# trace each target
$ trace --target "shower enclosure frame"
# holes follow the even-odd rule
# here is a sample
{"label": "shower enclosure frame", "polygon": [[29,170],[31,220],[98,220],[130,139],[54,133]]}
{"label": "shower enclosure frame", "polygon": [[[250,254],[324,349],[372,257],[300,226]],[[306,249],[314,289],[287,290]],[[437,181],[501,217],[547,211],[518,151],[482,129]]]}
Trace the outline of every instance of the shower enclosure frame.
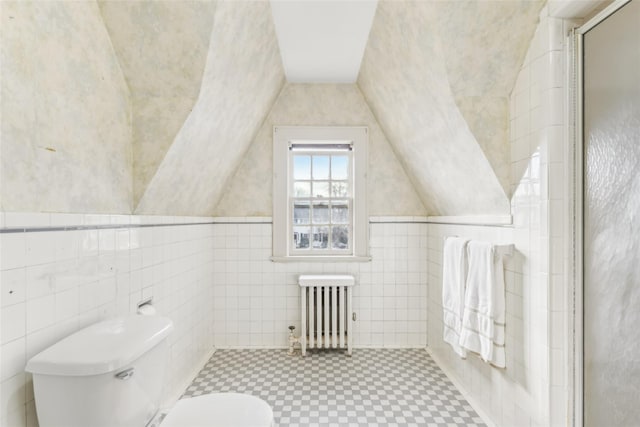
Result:
{"label": "shower enclosure frame", "polygon": [[605,20],[632,0],[616,0],[579,27],[572,30],[569,57],[570,57],[571,101],[569,107],[573,117],[573,123],[568,130],[571,143],[569,162],[573,170],[571,174],[572,180],[572,234],[573,247],[571,277],[570,283],[573,287],[573,340],[572,344],[573,362],[573,382],[572,387],[573,395],[571,413],[574,427],[584,426],[584,309],[583,305],[584,269],[583,257],[584,253],[584,226],[583,222],[584,208],[584,118],[584,83],[583,79],[584,65],[583,61],[584,53],[584,37],[586,33]]}

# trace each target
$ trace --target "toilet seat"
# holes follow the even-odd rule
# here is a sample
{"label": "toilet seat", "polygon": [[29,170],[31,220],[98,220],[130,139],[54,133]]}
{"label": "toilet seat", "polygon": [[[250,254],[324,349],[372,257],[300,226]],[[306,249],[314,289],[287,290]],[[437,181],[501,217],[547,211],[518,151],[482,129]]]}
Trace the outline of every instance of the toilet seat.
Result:
{"label": "toilet seat", "polygon": [[245,394],[235,393],[213,393],[190,398],[179,400],[162,421],[160,427],[271,427],[273,423],[273,413],[271,407],[263,400],[257,397]]}

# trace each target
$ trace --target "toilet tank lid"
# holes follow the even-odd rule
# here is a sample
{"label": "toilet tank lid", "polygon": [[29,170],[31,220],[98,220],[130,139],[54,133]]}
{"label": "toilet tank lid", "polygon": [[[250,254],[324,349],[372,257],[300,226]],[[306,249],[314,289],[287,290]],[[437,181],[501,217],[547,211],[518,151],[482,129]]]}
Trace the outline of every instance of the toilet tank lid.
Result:
{"label": "toilet tank lid", "polygon": [[157,345],[168,336],[173,329],[173,321],[167,317],[134,315],[105,320],[78,331],[60,341],[31,358],[27,364],[25,370],[34,374],[68,376],[84,376],[104,374],[123,368]]}

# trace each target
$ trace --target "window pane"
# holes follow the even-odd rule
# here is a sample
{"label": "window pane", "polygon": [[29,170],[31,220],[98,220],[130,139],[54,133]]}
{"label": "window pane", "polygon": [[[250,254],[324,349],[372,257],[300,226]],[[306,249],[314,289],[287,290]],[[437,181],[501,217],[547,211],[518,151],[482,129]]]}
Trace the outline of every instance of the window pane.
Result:
{"label": "window pane", "polygon": [[348,197],[349,195],[348,182],[344,181],[342,182],[332,182],[331,185],[331,196],[334,197]]}
{"label": "window pane", "polygon": [[329,197],[329,182],[324,181],[316,182],[314,180],[313,185],[313,197]]}
{"label": "window pane", "polygon": [[329,156],[313,156],[313,180],[322,179],[329,179]]}
{"label": "window pane", "polygon": [[344,180],[348,179],[348,170],[349,160],[348,156],[340,155],[335,155],[337,156],[332,156],[331,161],[331,179],[338,180]]}
{"label": "window pane", "polygon": [[310,224],[310,203],[307,201],[296,201],[294,204],[294,213],[293,211],[294,224]]}
{"label": "window pane", "polygon": [[329,208],[328,203],[324,202],[315,202],[313,205],[313,224],[329,224]]}
{"label": "window pane", "polygon": [[324,226],[320,227],[313,227],[313,249],[327,249],[328,246],[329,228],[330,227]]}
{"label": "window pane", "polygon": [[332,229],[332,249],[336,249],[341,250],[348,249],[349,245],[349,241],[348,228],[347,226],[333,226]]}
{"label": "window pane", "polygon": [[332,204],[332,209],[331,211],[332,223],[337,224],[349,224],[349,210],[347,201],[334,201]]}
{"label": "window pane", "polygon": [[311,183],[302,181],[303,182],[294,182],[294,197],[309,197],[311,193],[310,191]]}
{"label": "window pane", "polygon": [[311,179],[311,161],[310,156],[305,156],[295,155],[294,158],[293,167],[294,171],[293,175],[295,180],[302,179]]}
{"label": "window pane", "polygon": [[310,241],[310,227],[293,226],[293,231],[294,247],[297,249],[308,249]]}

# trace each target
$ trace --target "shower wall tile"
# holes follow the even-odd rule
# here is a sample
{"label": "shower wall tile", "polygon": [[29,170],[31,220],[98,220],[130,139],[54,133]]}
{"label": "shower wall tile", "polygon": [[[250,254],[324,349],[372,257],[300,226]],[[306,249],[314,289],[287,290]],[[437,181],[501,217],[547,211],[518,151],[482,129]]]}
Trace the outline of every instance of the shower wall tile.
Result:
{"label": "shower wall tile", "polygon": [[426,346],[427,264],[427,226],[423,219],[411,217],[371,217],[370,242],[372,260],[368,262],[297,262],[277,263],[271,262],[271,225],[268,218],[262,218],[263,223],[249,224],[256,219],[249,218],[236,218],[237,223],[229,223],[227,219],[217,218],[214,230],[214,343],[218,348],[233,348],[288,347],[288,325],[296,325],[296,335],[300,334],[300,308],[298,278],[299,274],[320,273],[340,273],[353,274],[356,278],[356,285],[353,291],[353,310],[358,314],[354,325],[354,347],[422,347]]}
{"label": "shower wall tile", "polygon": [[[5,226],[0,234],[0,385],[2,389],[0,405],[0,426],[19,426],[36,425],[31,375],[24,372],[25,364],[31,357],[62,338],[90,324],[109,317],[135,313],[139,302],[150,297],[159,312],[172,318],[177,329],[170,337],[170,362],[166,390],[168,394],[178,394],[204,358],[208,357],[213,346],[211,303],[213,296],[213,227],[211,218],[75,214],[2,212]],[[97,229],[73,230],[78,225],[96,225]],[[171,225],[167,224],[209,223],[197,225]],[[124,228],[101,228],[110,225]],[[128,226],[144,224],[144,228]],[[24,232],[25,228],[40,230]]]}

